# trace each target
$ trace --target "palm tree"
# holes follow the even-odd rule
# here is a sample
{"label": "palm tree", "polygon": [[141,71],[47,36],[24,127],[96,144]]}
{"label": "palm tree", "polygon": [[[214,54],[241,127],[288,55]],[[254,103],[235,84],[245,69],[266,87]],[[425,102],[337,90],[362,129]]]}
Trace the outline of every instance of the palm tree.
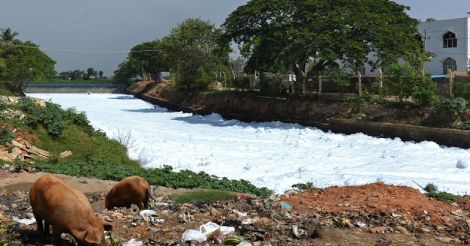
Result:
{"label": "palm tree", "polygon": [[9,28],[4,28],[0,29],[0,42],[6,43],[14,41],[16,36],[18,36],[18,33],[13,31]]}

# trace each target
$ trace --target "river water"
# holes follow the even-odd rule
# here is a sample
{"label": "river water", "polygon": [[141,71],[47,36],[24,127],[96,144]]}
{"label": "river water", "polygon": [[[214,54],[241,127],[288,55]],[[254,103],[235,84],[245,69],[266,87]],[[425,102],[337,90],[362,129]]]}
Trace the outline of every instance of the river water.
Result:
{"label": "river water", "polygon": [[59,104],[66,108],[73,107],[86,113],[93,126],[106,132],[110,137],[131,136],[129,153],[131,158],[140,160],[144,167],[160,167],[164,165],[171,165],[177,170],[188,169],[194,171],[204,171],[211,174],[232,179],[245,179],[258,186],[268,187],[276,192],[282,192],[289,189],[291,185],[302,182],[311,182],[318,187],[337,185],[357,185],[380,181],[391,184],[399,184],[417,187],[413,180],[422,185],[433,183],[444,191],[460,194],[470,194],[470,150],[443,147],[433,142],[404,142],[399,139],[388,139],[372,137],[361,134],[346,135],[324,132],[315,128],[277,122],[255,123],[246,123],[235,120],[224,120],[217,114],[201,116],[178,112],[169,112],[164,108],[158,107],[128,95],[108,94],[30,94],[30,96],[46,99]]}

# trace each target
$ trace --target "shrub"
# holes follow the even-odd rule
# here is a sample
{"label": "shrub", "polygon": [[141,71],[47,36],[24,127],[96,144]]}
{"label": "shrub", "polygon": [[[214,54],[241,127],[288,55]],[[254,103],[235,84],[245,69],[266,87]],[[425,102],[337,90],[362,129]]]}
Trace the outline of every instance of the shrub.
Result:
{"label": "shrub", "polygon": [[1,101],[0,102],[0,111],[2,111],[6,109],[7,109],[7,104],[5,102]]}
{"label": "shrub", "polygon": [[235,88],[246,90],[245,89],[250,89],[250,79],[248,78],[239,78],[234,80],[233,81],[232,83]]}
{"label": "shrub", "polygon": [[14,133],[10,130],[6,128],[0,128],[0,144],[7,144],[12,142],[16,137]]}
{"label": "shrub", "polygon": [[108,180],[114,180],[118,181],[129,176],[136,175],[144,177],[150,184],[174,188],[182,188],[191,189],[195,188],[219,190],[255,194],[262,197],[268,197],[273,192],[266,188],[259,188],[244,180],[230,180],[226,178],[221,178],[202,172],[197,173],[187,170],[183,170],[179,172],[175,172],[169,165],[162,168],[148,169],[144,169],[137,163],[130,163],[127,165],[120,162],[97,156],[89,156],[86,161],[69,161],[66,159],[61,160],[57,163],[52,163],[47,160],[39,162],[33,165],[39,170],[45,172],[56,173],[75,176],[92,177]]}
{"label": "shrub", "polygon": [[438,187],[432,183],[430,183],[426,185],[424,189],[425,191],[430,193],[432,192],[436,192],[438,191]]}
{"label": "shrub", "polygon": [[293,188],[300,191],[304,191],[312,189],[316,188],[315,187],[312,182],[308,182],[306,183],[300,183],[292,185],[292,189]]}
{"label": "shrub", "polygon": [[455,195],[445,192],[430,192],[426,194],[428,195],[427,196],[440,201],[447,202],[456,202],[460,200],[462,198],[459,196]]}
{"label": "shrub", "polygon": [[431,80],[426,79],[426,80],[414,86],[412,93],[412,97],[416,102],[417,104],[422,105],[426,105],[424,106],[430,105],[434,102],[437,95],[436,91],[437,87],[435,83]]}
{"label": "shrub", "polygon": [[465,112],[467,106],[467,102],[465,99],[461,98],[446,98],[442,99],[438,106],[438,109],[448,113],[448,114],[453,115],[457,115],[461,114]]}

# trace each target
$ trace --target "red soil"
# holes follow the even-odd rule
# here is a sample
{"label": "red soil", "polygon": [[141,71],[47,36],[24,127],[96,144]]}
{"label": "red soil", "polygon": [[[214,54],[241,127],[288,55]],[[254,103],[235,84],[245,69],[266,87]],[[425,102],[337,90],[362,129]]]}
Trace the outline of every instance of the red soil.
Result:
{"label": "red soil", "polygon": [[385,185],[384,183],[375,183],[361,186],[333,187],[325,189],[315,189],[311,190],[284,198],[283,201],[287,202],[293,206],[294,210],[301,212],[318,212],[334,214],[340,214],[344,212],[373,213],[393,213],[410,218],[427,218],[433,222],[443,222],[447,220],[447,216],[456,208],[449,204],[428,198],[417,190],[409,187]]}

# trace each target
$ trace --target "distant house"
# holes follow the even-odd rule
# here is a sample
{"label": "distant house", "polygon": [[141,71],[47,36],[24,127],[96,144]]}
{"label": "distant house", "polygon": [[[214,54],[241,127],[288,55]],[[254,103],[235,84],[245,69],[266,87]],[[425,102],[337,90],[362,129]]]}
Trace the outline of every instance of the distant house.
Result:
{"label": "distant house", "polygon": [[430,62],[426,64],[426,69],[432,74],[447,74],[448,69],[465,73],[469,71],[470,67],[470,18],[466,17],[467,18],[461,18],[445,20],[437,20],[420,23],[418,28],[425,42],[426,50],[434,54],[434,56]]}
{"label": "distant house", "polygon": [[[470,18],[466,17],[465,18],[461,18],[445,20],[434,20],[420,23],[418,27],[419,32],[420,32],[427,51],[433,54],[432,60],[426,64],[426,70],[432,75],[440,75],[447,74],[448,68],[460,74],[466,74],[470,69]],[[377,69],[372,68],[369,64],[365,64],[365,76],[375,76],[379,75]],[[373,53],[369,55],[373,57]]]}

